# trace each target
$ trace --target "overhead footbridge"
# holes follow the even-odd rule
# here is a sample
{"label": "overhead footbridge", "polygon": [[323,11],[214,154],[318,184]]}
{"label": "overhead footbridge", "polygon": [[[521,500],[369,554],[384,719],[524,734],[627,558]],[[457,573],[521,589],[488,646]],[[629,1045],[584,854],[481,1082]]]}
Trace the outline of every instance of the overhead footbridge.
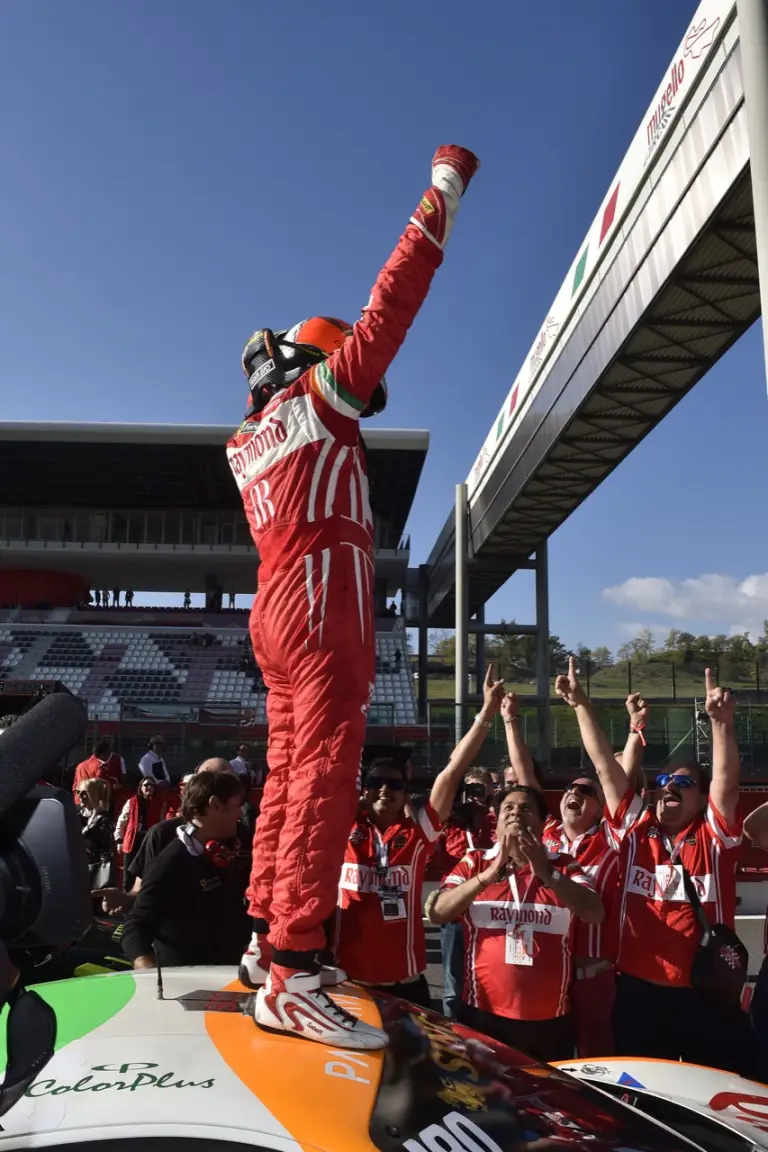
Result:
{"label": "overhead footbridge", "polygon": [[[768,17],[765,0],[738,0],[710,0],[704,0],[690,25],[528,355],[515,378],[466,482],[466,540],[459,539],[459,554],[466,549],[465,621],[477,612],[517,569],[534,567],[531,557],[538,553],[544,565],[538,591],[546,595],[546,540],[675,406],[760,315],[760,294],[740,26],[750,20],[750,36],[766,39],[756,50],[768,61]],[[456,618],[457,516],[451,513],[433,548],[422,581],[422,607],[430,626],[453,626]],[[750,136],[761,109],[749,91]],[[768,115],[759,148],[768,155]],[[768,92],[760,96],[768,114]],[[763,196],[758,211],[768,213]]]}

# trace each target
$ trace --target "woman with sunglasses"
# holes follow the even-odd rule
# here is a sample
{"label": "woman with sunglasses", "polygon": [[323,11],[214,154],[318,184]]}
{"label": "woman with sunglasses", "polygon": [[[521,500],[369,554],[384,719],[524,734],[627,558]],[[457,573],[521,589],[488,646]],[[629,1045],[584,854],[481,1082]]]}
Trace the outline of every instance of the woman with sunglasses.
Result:
{"label": "woman with sunglasses", "polygon": [[724,1007],[692,986],[691,971],[703,936],[687,894],[684,871],[692,878],[708,921],[734,927],[736,900],[735,872],[742,838],[742,821],[738,811],[739,755],[734,733],[734,708],[730,692],[715,685],[710,670],[706,671],[706,711],[712,725],[712,784],[699,764],[690,762],[658,776],[655,807],[645,808],[620,766],[579,681],[571,657],[568,676],[558,676],[555,691],[576,713],[586,753],[594,764],[603,787],[612,836],[621,849],[622,885],[617,991],[614,1018],[616,1049],[620,1055],[678,1060],[750,1074],[750,1039],[745,1013]]}
{"label": "woman with sunglasses", "polygon": [[426,947],[422,909],[422,891],[425,867],[434,852],[443,826],[448,818],[464,775],[479,753],[500,706],[504,683],[494,682],[489,665],[483,688],[484,703],[471,728],[456,747],[446,768],[434,780],[428,802],[409,814],[406,768],[389,758],[374,760],[367,773],[360,811],[349,837],[339,885],[335,946],[336,960],[349,978],[429,1008],[430,996],[426,978]]}

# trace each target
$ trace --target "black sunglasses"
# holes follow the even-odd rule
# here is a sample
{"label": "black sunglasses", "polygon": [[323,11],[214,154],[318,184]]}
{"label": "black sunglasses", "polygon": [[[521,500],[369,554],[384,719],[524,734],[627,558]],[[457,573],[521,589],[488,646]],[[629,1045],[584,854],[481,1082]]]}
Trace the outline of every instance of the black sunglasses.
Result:
{"label": "black sunglasses", "polygon": [[572,792],[586,798],[598,799],[598,794],[596,789],[592,784],[576,783],[569,786],[567,790],[568,792]]}
{"label": "black sunglasses", "polygon": [[386,787],[391,791],[396,792],[404,790],[406,786],[405,782],[399,778],[395,778],[376,776],[370,776],[366,783],[366,789],[377,790]]}

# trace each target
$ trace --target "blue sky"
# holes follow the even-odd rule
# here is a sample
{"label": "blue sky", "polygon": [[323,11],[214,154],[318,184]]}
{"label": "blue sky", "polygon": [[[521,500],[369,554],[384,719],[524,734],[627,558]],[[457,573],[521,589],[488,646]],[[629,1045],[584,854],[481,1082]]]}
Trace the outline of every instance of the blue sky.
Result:
{"label": "blue sky", "polygon": [[[424,559],[449,509],[454,484],[465,477],[696,7],[692,0],[522,4],[491,0],[479,5],[360,4],[358,0],[141,0],[115,5],[96,0],[5,0],[0,48],[0,97],[3,107],[3,209],[0,219],[0,367],[4,418],[238,423],[245,398],[238,358],[244,338],[258,325],[279,327],[316,312],[355,317],[428,179],[432,152],[439,142],[465,143],[481,156],[484,168],[467,197],[433,291],[390,375],[391,403],[381,426],[430,428],[433,444],[410,524],[416,563]],[[550,549],[552,627],[568,642],[620,644],[635,623],[715,631],[758,626],[768,613],[768,582],[763,510],[768,471],[766,394],[760,332],[757,326],[553,538]],[[525,620],[533,609],[528,577],[512,580],[489,609],[494,615]]]}

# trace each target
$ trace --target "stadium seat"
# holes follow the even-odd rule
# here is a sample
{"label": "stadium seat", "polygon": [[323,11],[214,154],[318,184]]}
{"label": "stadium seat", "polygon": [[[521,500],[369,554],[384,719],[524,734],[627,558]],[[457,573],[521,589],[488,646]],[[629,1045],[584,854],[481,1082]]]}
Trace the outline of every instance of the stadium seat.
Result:
{"label": "stadium seat", "polygon": [[[265,693],[257,667],[245,661],[251,650],[243,628],[204,631],[210,642],[206,647],[200,642],[201,632],[170,627],[158,630],[63,625],[59,628],[0,627],[0,677],[18,676],[27,679],[59,680],[72,692],[88,700],[90,719],[120,720],[122,706],[147,704],[234,705],[254,710],[258,724],[266,722]],[[376,677],[370,721],[384,725],[410,725],[416,723],[416,705],[405,635],[401,630],[376,634]]]}

